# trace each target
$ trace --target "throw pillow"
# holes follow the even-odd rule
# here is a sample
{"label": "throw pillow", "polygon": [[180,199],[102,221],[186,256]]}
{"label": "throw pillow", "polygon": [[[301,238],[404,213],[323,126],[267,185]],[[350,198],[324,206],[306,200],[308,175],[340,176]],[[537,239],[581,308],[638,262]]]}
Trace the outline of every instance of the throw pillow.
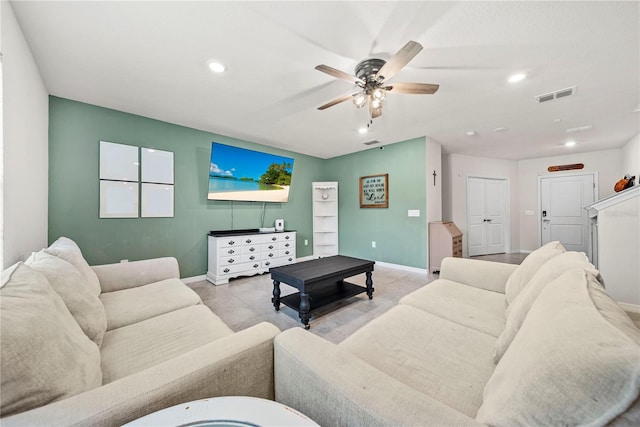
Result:
{"label": "throw pillow", "polygon": [[32,255],[26,262],[28,266],[44,275],[49,283],[62,299],[76,321],[87,336],[100,347],[107,326],[107,320],[104,307],[99,298],[91,288],[87,285],[87,281],[73,265],[62,259],[42,251]]}
{"label": "throw pillow", "polygon": [[580,268],[585,270],[597,277],[598,272],[590,262],[584,253],[571,251],[562,253],[550,259],[542,265],[529,281],[525,288],[516,296],[506,310],[506,320],[505,327],[501,334],[497,339],[494,351],[494,362],[497,364],[520,328],[530,308],[544,287],[551,283],[555,286],[561,286],[564,282],[555,280],[567,271],[576,268]]}
{"label": "throw pillow", "polygon": [[529,281],[541,266],[548,260],[561,253],[565,252],[565,248],[557,240],[546,244],[528,255],[518,267],[509,277],[505,286],[505,295],[507,304],[511,304],[513,300],[525,287]]}
{"label": "throw pillow", "polygon": [[476,416],[477,421],[490,426],[574,425],[605,425],[623,414],[636,410],[633,406],[640,394],[640,333],[622,310],[604,291],[593,275],[581,269],[574,269],[563,274],[558,280],[564,281],[563,286],[546,286],[532,306],[521,328],[485,386],[483,403]]}
{"label": "throw pillow", "polygon": [[63,259],[76,267],[80,273],[84,276],[87,281],[88,287],[89,285],[96,295],[100,295],[101,291],[99,280],[96,274],[83,257],[80,249],[74,241],[65,237],[60,237],[45,250],[45,252]]}
{"label": "throw pillow", "polygon": [[42,275],[22,263],[18,264],[2,272],[2,284],[0,288],[0,331],[2,338],[0,365],[2,372],[1,380],[0,411],[3,417],[45,405],[100,386],[102,381],[99,348],[87,338],[69,312],[64,303]]}

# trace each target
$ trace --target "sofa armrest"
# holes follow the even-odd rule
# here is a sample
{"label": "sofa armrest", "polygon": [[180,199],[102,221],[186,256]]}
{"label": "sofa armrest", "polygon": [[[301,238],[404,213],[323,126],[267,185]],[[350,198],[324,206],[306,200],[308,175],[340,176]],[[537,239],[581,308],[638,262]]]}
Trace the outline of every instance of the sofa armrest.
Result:
{"label": "sofa armrest", "polygon": [[97,426],[118,426],[164,408],[190,401],[225,395],[241,395],[274,399],[273,364],[273,339],[280,331],[275,325],[265,322],[218,340],[165,362],[78,395],[29,411],[1,419],[2,427],[34,425]]}
{"label": "sofa armrest", "polygon": [[480,425],[474,420],[400,382],[375,368],[342,348],[300,328],[294,328],[281,333],[274,341],[274,359],[276,401],[297,409],[322,426],[355,425],[371,426],[464,425]]}
{"label": "sofa armrest", "polygon": [[505,293],[505,286],[509,277],[516,269],[518,265],[497,262],[459,258],[447,257],[442,262],[439,278],[453,281],[478,288],[501,293]]}
{"label": "sofa armrest", "polygon": [[92,266],[92,268],[98,277],[101,286],[102,292],[109,292],[136,287],[171,278],[180,278],[178,262],[175,258],[171,257],[158,258],[138,261]]}

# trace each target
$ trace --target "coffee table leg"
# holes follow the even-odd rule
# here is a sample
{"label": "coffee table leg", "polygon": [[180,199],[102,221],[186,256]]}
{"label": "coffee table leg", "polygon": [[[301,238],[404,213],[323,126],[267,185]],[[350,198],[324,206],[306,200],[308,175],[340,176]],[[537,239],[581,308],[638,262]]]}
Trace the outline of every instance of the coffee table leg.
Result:
{"label": "coffee table leg", "polygon": [[366,292],[370,300],[372,299],[374,290],[373,285],[372,276],[372,272],[366,272],[366,288],[367,288]]}
{"label": "coffee table leg", "polygon": [[300,292],[300,303],[299,310],[300,308],[299,315],[301,320],[307,330],[310,328],[309,323],[309,317],[310,305],[308,297],[308,293]]}
{"label": "coffee table leg", "polygon": [[276,280],[273,280],[273,287],[274,285],[273,291],[273,295],[272,302],[276,311],[279,311],[280,307],[280,282]]}

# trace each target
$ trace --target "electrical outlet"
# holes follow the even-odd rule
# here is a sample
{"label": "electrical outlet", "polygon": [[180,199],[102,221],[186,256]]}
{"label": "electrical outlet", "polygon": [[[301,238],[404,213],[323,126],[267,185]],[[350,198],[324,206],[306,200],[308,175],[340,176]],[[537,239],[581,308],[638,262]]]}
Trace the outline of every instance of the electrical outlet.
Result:
{"label": "electrical outlet", "polygon": [[377,242],[373,241],[371,243],[372,248],[376,248],[376,243]]}
{"label": "electrical outlet", "polygon": [[308,241],[306,238],[304,241],[304,245],[307,246],[308,245]]}

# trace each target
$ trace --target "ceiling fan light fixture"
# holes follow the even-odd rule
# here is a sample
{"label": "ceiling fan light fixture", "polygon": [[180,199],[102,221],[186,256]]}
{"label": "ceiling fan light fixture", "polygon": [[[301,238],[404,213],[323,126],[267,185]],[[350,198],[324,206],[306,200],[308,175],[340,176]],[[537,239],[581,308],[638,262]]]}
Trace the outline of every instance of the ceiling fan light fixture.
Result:
{"label": "ceiling fan light fixture", "polygon": [[353,102],[358,108],[362,108],[366,103],[367,101],[367,97],[364,93],[360,93],[353,96]]}
{"label": "ceiling fan light fixture", "polygon": [[384,89],[380,88],[375,88],[372,93],[372,97],[376,100],[382,101],[385,97],[386,96],[386,92]]}
{"label": "ceiling fan light fixture", "polygon": [[382,105],[382,100],[374,98],[372,98],[371,101],[371,108],[375,110],[378,109],[380,109]]}

